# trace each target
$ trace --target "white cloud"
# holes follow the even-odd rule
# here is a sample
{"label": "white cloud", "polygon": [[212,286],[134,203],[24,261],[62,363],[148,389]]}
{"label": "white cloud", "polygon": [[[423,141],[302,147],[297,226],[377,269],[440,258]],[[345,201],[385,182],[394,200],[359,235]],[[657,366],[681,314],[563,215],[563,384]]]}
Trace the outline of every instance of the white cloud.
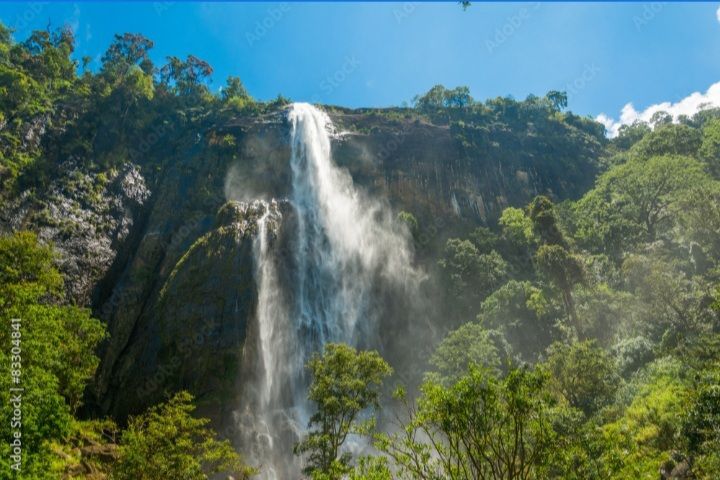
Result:
{"label": "white cloud", "polygon": [[596,120],[604,125],[610,138],[617,136],[621,126],[631,124],[638,120],[648,122],[655,113],[661,111],[667,112],[677,121],[678,117],[682,115],[691,116],[700,110],[709,106],[720,107],[720,81],[709,87],[705,93],[695,92],[675,103],[668,102],[664,102],[652,105],[641,111],[637,111],[632,103],[627,103],[622,109],[620,113],[620,118],[616,120],[603,113],[597,116]]}
{"label": "white cloud", "polygon": [[716,16],[719,23],[720,21],[720,8],[719,6],[716,12]]}

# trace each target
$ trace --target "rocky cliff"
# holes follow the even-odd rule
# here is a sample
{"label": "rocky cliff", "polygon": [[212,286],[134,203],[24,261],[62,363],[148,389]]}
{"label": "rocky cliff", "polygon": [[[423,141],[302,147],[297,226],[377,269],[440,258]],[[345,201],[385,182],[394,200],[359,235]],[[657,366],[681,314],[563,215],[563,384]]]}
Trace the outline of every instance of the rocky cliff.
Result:
{"label": "rocky cliff", "polygon": [[[19,196],[2,206],[2,228],[8,230],[27,228],[39,231],[43,239],[54,242],[60,251],[59,264],[67,279],[71,301],[92,306],[96,314],[107,323],[110,337],[101,350],[102,362],[86,405],[100,412],[111,412],[120,418],[140,410],[182,387],[195,392],[203,412],[219,421],[231,414],[239,391],[247,327],[256,301],[252,247],[259,216],[269,207],[278,218],[291,207],[283,201],[271,207],[255,200],[286,199],[291,189],[289,130],[282,108],[268,113],[225,118],[197,131],[182,133],[183,142],[165,153],[162,169],[136,158],[106,173],[90,173],[67,160],[50,188]],[[334,160],[350,172],[356,184],[377,198],[386,198],[391,208],[414,213],[428,245],[438,245],[452,233],[480,225],[493,225],[504,207],[525,205],[535,194],[544,193],[560,199],[576,196],[592,182],[603,139],[572,115],[555,122],[562,127],[544,133],[540,124],[522,116],[512,130],[496,124],[437,121],[408,109],[358,110],[327,108],[336,127],[333,146]],[[147,139],[151,144],[164,134],[161,130]]]}

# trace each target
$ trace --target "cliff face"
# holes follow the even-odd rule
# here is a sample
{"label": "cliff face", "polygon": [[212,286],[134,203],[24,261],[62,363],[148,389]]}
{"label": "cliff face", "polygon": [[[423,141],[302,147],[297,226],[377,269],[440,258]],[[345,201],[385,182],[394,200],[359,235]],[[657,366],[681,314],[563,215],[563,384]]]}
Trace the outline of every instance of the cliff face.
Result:
{"label": "cliff face", "polygon": [[34,195],[28,190],[0,207],[0,232],[27,229],[35,230],[42,241],[53,243],[58,256],[59,267],[64,274],[66,290],[70,300],[81,305],[91,304],[93,290],[104,277],[121,249],[127,244],[131,233],[139,229],[137,223],[141,216],[141,212],[151,193],[137,165],[128,163],[103,175],[84,171],[72,162],[67,162],[59,176],[51,181],[49,188]]}
{"label": "cliff face", "polygon": [[[372,194],[386,197],[395,208],[409,211],[422,219],[435,222],[438,217],[445,217],[447,225],[478,224],[494,224],[505,207],[525,204],[537,194],[545,194],[558,199],[576,197],[586,191],[594,177],[597,158],[601,152],[600,138],[581,130],[566,126],[552,133],[540,131],[529,120],[517,131],[498,128],[488,139],[470,144],[466,139],[467,133],[453,125],[431,123],[407,110],[359,110],[333,109],[329,112],[336,127],[333,155],[337,164],[348,169],[356,183]],[[254,195],[287,196],[290,186],[288,128],[278,117],[260,126],[241,122],[232,122],[219,128],[220,132],[242,133],[241,156],[231,167],[230,194],[250,199]]]}
{"label": "cliff face", "polygon": [[[227,418],[237,406],[236,396],[240,391],[240,368],[246,355],[245,341],[249,334],[248,324],[254,313],[257,299],[254,277],[253,249],[259,218],[267,212],[274,221],[268,225],[276,235],[280,231],[281,210],[288,210],[287,204],[276,205],[257,201],[252,203],[228,202],[217,214],[213,225],[183,252],[178,248],[171,256],[163,259],[152,257],[151,264],[159,267],[152,277],[138,278],[136,273],[150,266],[134,259],[126,276],[116,290],[119,299],[109,314],[114,335],[107,347],[96,385],[102,409],[122,417],[163,399],[164,394],[180,387],[194,391],[203,409],[217,418]],[[157,240],[146,234],[138,251],[158,252]],[[134,288],[141,288],[141,299],[123,295]]]}
{"label": "cliff face", "polygon": [[[241,117],[220,123],[202,132],[189,132],[183,145],[168,154],[163,170],[153,172],[141,165],[129,163],[106,179],[66,166],[67,179],[58,179],[58,188],[36,193],[32,202],[21,197],[1,209],[4,229],[31,228],[60,247],[60,266],[70,282],[70,295],[79,304],[91,304],[96,314],[108,324],[110,337],[101,351],[102,362],[88,404],[122,418],[164,398],[166,393],[184,388],[195,392],[203,412],[219,421],[232,413],[240,387],[244,347],[257,296],[252,251],[259,216],[273,207],[278,233],[282,228],[282,210],[292,210],[286,202],[272,207],[252,200],[288,197],[291,190],[289,128],[282,110],[260,117]],[[436,245],[453,232],[495,222],[504,207],[525,205],[535,194],[546,193],[561,199],[578,195],[591,181],[600,139],[577,129],[551,136],[533,132],[534,126],[528,123],[522,141],[502,131],[480,141],[462,128],[429,122],[405,110],[392,111],[331,109],[330,114],[337,128],[333,146],[334,161],[349,170],[356,184],[374,196],[386,198],[393,209],[410,211],[418,218],[423,236]],[[564,171],[562,182],[555,162],[572,162],[564,152],[579,152],[577,172]]]}

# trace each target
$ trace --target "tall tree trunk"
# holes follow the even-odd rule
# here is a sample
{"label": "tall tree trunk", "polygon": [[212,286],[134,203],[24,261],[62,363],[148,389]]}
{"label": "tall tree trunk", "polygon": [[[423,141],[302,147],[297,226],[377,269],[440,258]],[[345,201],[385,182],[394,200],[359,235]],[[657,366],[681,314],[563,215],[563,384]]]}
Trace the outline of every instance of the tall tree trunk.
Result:
{"label": "tall tree trunk", "polygon": [[563,289],[563,300],[568,318],[573,326],[578,340],[583,340],[584,336],[583,336],[575,307],[573,298],[570,289]]}

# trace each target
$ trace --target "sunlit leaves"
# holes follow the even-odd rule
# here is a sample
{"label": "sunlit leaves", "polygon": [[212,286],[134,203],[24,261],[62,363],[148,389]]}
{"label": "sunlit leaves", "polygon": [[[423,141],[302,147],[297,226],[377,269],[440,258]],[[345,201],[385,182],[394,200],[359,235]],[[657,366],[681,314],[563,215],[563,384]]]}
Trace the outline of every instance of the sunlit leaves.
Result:
{"label": "sunlit leaves", "polygon": [[119,459],[113,470],[113,478],[117,480],[154,480],[162,478],[172,478],[190,480],[205,480],[218,473],[230,474],[239,480],[249,478],[255,470],[245,465],[227,440],[222,441],[215,439],[215,433],[206,426],[210,420],[192,417],[194,410],[193,397],[186,392],[180,392],[165,403],[151,408],[145,413],[131,419],[127,428],[122,435],[120,444]]}
{"label": "sunlit leaves", "polygon": [[350,433],[367,434],[374,424],[372,415],[364,420],[359,417],[362,412],[371,411],[378,407],[380,388],[385,377],[392,373],[392,368],[374,351],[358,351],[346,344],[327,344],[322,355],[317,354],[307,363],[313,380],[307,397],[316,404],[316,410],[309,422],[310,432],[296,447],[296,454],[306,455],[306,472],[316,478],[337,479],[350,471],[350,458],[348,452],[341,452],[341,448]]}

